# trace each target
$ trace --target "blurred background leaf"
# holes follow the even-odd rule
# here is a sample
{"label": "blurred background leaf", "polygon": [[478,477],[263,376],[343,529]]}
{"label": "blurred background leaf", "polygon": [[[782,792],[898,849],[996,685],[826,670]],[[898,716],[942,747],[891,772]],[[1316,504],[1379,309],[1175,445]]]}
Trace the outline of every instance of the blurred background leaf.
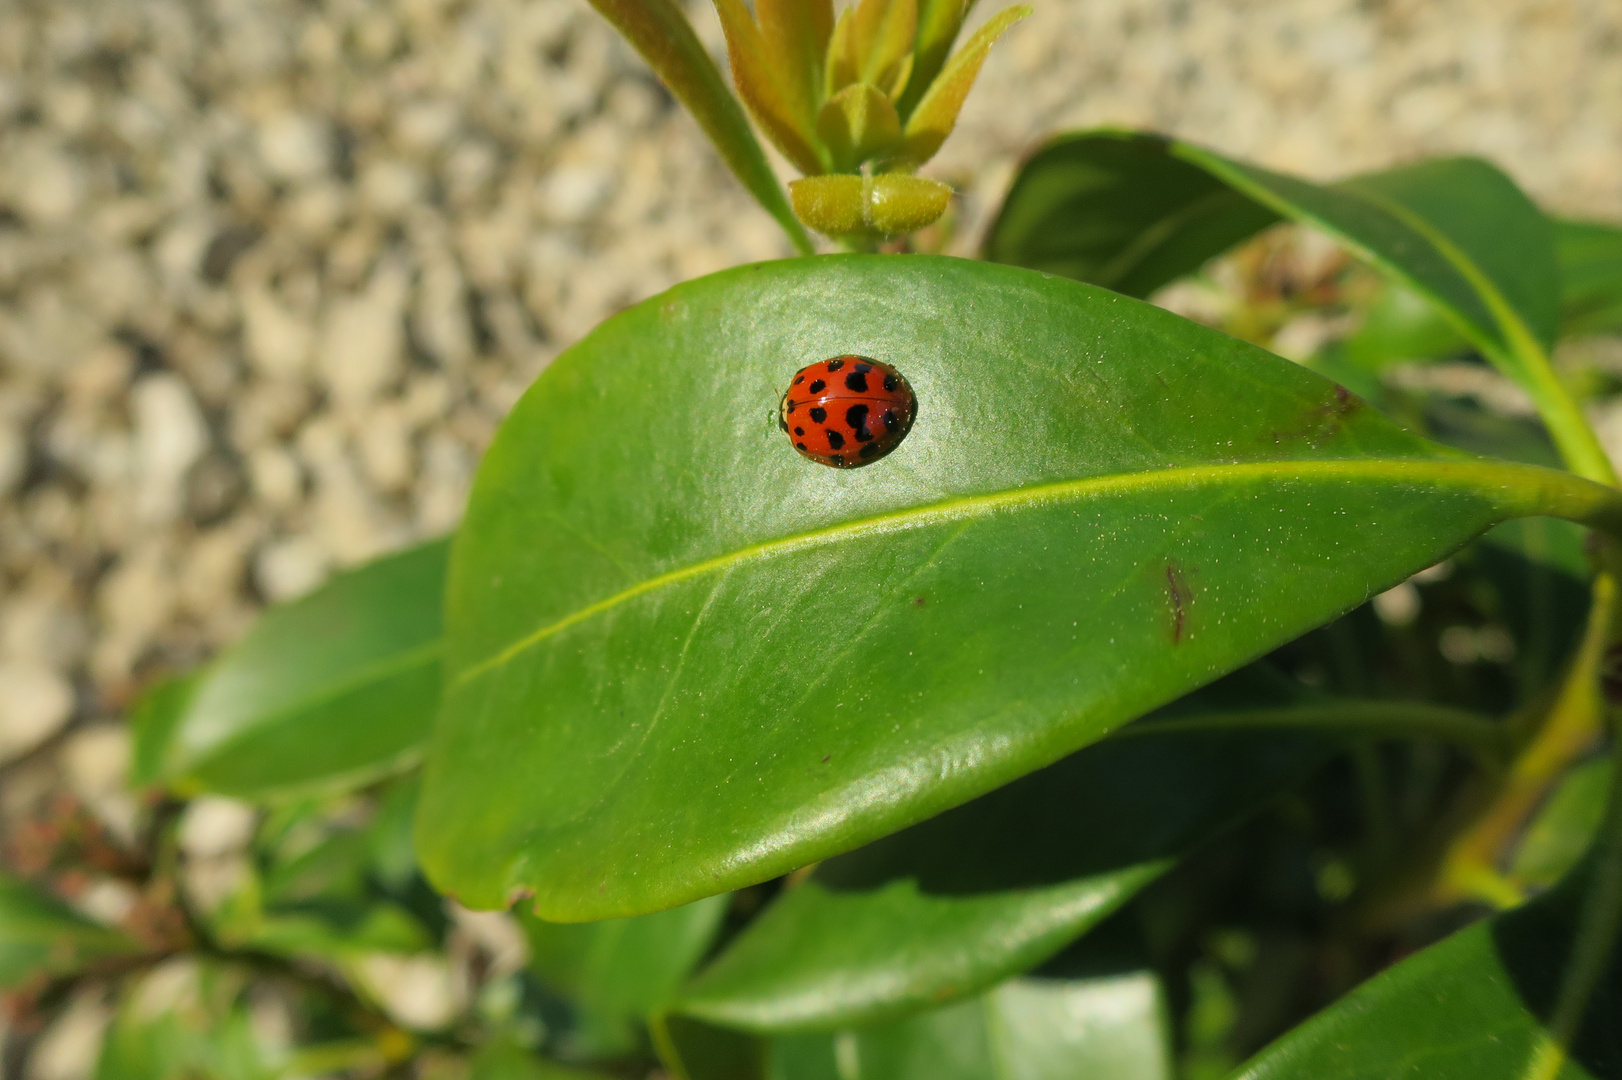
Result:
{"label": "blurred background leaf", "polygon": [[431,725],[439,694],[442,595],[448,542],[441,539],[340,574],[308,596],[265,612],[244,639],[194,676],[159,686],[135,714],[138,779],[163,783],[186,793],[209,792],[256,799],[321,785],[357,785],[414,762]]}

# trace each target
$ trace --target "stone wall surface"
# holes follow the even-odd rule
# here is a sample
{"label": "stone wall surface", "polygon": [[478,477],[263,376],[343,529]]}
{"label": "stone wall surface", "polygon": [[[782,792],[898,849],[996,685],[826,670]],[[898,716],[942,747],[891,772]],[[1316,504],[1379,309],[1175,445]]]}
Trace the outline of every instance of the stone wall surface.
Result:
{"label": "stone wall surface", "polygon": [[[263,603],[298,595],[338,568],[454,526],[475,464],[497,421],[547,360],[613,311],[688,277],[788,251],[773,223],[747,200],[685,117],[582,0],[139,0],[0,0],[0,762],[11,760],[0,814],[61,781],[58,758],[35,750],[65,730],[93,736],[153,673],[190,666],[239,634]],[[1038,12],[995,51],[956,137],[930,168],[965,191],[963,251],[1034,138],[1067,125],[1114,123],[1166,129],[1278,167],[1325,177],[1435,152],[1482,152],[1508,168],[1547,204],[1568,212],[1622,219],[1622,3],[1591,0],[1037,0]],[[118,740],[101,738],[86,775],[103,776]],[[719,45],[713,14],[696,11],[702,34]]]}

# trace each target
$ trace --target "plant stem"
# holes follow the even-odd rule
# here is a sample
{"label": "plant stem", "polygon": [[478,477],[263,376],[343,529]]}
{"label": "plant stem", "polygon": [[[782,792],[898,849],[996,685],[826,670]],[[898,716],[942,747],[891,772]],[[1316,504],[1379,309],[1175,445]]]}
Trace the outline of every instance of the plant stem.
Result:
{"label": "plant stem", "polygon": [[1525,1080],[1555,1080],[1567,1059],[1570,1046],[1579,1033],[1594,990],[1614,958],[1613,954],[1622,926],[1622,768],[1613,767],[1606,814],[1590,855],[1591,872],[1559,993],[1549,1021],[1547,1037],[1535,1052]]}
{"label": "plant stem", "polygon": [[1561,689],[1538,732],[1519,753],[1504,778],[1498,794],[1469,828],[1453,841],[1443,859],[1436,888],[1436,901],[1446,903],[1473,897],[1501,906],[1519,901],[1518,893],[1496,869],[1502,853],[1554,781],[1600,738],[1604,710],[1596,674],[1611,636],[1618,598],[1617,579],[1607,571],[1596,578],[1588,625]]}
{"label": "plant stem", "polygon": [[1465,746],[1494,760],[1505,751],[1504,726],[1483,716],[1460,709],[1394,701],[1339,701],[1288,707],[1214,713],[1186,719],[1172,719],[1131,725],[1114,734],[1112,738],[1145,737],[1177,733],[1239,731],[1266,729],[1309,732],[1330,732],[1362,737],[1433,738]]}

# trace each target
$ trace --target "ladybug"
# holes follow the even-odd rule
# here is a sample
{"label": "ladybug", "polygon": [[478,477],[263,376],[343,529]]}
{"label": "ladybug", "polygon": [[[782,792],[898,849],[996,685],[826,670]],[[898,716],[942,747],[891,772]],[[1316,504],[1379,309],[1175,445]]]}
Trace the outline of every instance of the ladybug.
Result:
{"label": "ladybug", "polygon": [[839,468],[853,468],[868,464],[891,452],[908,434],[916,413],[916,397],[906,380],[894,367],[870,358],[854,355],[843,355],[811,364],[797,372],[780,402],[779,424],[799,453],[817,462]]}

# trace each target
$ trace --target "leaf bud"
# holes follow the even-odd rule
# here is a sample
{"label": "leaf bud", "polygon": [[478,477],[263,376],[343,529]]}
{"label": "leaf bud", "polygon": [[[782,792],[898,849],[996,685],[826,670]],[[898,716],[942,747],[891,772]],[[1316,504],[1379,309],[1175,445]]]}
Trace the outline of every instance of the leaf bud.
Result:
{"label": "leaf bud", "polygon": [[902,236],[938,221],[949,205],[952,189],[942,182],[900,173],[871,176],[840,174],[807,177],[790,183],[790,199],[796,215],[803,224],[829,237],[858,240]]}

